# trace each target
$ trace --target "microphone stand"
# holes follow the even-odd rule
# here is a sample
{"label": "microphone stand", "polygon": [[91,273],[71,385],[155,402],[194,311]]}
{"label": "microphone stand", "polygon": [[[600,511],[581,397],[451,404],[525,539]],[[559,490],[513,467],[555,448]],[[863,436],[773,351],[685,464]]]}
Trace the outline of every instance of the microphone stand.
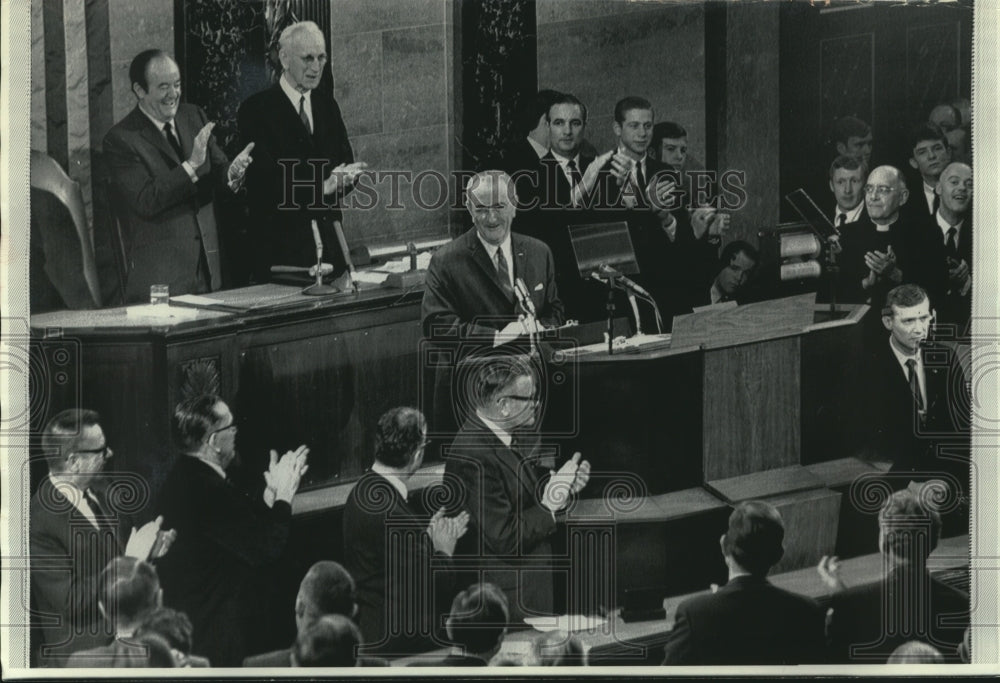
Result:
{"label": "microphone stand", "polygon": [[301,294],[315,296],[329,295],[339,292],[337,287],[323,283],[322,265],[323,249],[323,243],[321,238],[315,221],[312,221],[311,226],[316,247],[317,259],[315,283],[303,289]]}
{"label": "microphone stand", "polygon": [[608,315],[607,320],[608,352],[608,356],[613,355],[614,325],[614,317],[616,308],[614,298],[614,291],[616,287],[615,275],[605,274],[608,284],[608,294],[606,307]]}
{"label": "microphone stand", "polygon": [[836,291],[837,277],[839,270],[836,260],[836,254],[833,248],[833,238],[832,236],[826,240],[825,251],[826,268],[829,279],[830,301],[830,309],[831,319],[833,319],[837,313],[836,304]]}

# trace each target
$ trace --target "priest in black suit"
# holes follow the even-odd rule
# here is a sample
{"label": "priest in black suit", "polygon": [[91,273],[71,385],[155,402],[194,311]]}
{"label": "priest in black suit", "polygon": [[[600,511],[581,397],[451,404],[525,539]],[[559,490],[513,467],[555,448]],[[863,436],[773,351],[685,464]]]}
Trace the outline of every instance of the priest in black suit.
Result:
{"label": "priest in black suit", "polygon": [[[161,518],[149,523],[126,539],[120,533],[118,515],[104,493],[111,481],[100,474],[113,453],[107,442],[97,413],[91,410],[67,409],[54,416],[43,429],[42,446],[49,464],[49,473],[31,499],[29,510],[29,549],[31,560],[31,600],[35,614],[37,640],[32,647],[40,648],[38,663],[43,666],[63,666],[67,656],[75,650],[104,645],[114,632],[98,611],[99,573],[110,561],[122,554],[142,560],[147,559],[160,530]],[[169,543],[158,552],[165,552]]]}
{"label": "priest in black suit", "polygon": [[889,335],[870,352],[866,366],[867,383],[862,394],[867,402],[867,429],[862,431],[864,441],[860,450],[862,457],[892,461],[892,471],[906,474],[897,483],[903,487],[911,479],[923,480],[946,477],[957,485],[957,493],[968,493],[969,423],[967,385],[961,364],[950,346],[926,342],[932,322],[932,302],[919,286],[907,284],[895,288],[888,293],[881,320]]}
{"label": "priest in black suit", "polygon": [[912,200],[899,169],[889,166],[879,166],[869,174],[865,188],[868,219],[844,226],[841,231],[842,252],[839,256],[838,300],[853,303],[870,302],[880,308],[888,290],[901,283],[915,283],[926,289],[933,299],[946,287],[947,274],[941,254],[942,246],[924,220],[906,222],[900,208]]}
{"label": "priest in black suit", "polygon": [[167,524],[177,529],[177,540],[170,553],[157,563],[167,605],[187,614],[193,624],[195,654],[208,657],[213,666],[240,666],[251,645],[251,633],[259,632],[263,617],[259,608],[267,570],[281,555],[287,542],[291,513],[291,501],[306,470],[307,447],[302,446],[279,459],[272,449],[270,467],[265,473],[263,491],[250,498],[228,481],[226,470],[235,458],[236,423],[226,403],[213,394],[192,397],[178,405],[173,417],[173,431],[182,451],[159,493],[159,508]]}
{"label": "priest in black suit", "polygon": [[213,125],[199,107],[180,102],[180,73],[176,62],[161,50],[146,50],[135,57],[129,68],[131,87],[138,100],[137,107],[108,131],[103,144],[110,170],[114,204],[121,222],[126,259],[126,298],[128,302],[148,301],[151,284],[168,284],[171,295],[208,292],[222,287],[221,266],[214,200],[217,188],[238,189],[250,161],[250,144],[230,163],[211,135]]}
{"label": "priest in black suit", "polygon": [[283,71],[278,83],[244,100],[238,112],[238,128],[243,144],[254,143],[254,160],[246,178],[248,216],[257,256],[254,272],[258,282],[267,281],[271,265],[314,266],[317,258],[317,239],[321,242],[325,261],[327,256],[340,253],[332,221],[341,219],[340,202],[367,164],[356,162],[338,105],[330,93],[317,89],[327,57],[323,33],[314,22],[304,21],[286,27],[279,40],[279,55]]}
{"label": "priest in black suit", "polygon": [[425,417],[415,408],[398,407],[380,416],[375,435],[375,458],[371,470],[361,477],[350,492],[343,514],[344,566],[355,580],[359,622],[366,651],[393,656],[441,647],[445,643],[436,634],[440,615],[446,612],[451,599],[451,557],[457,540],[465,533],[468,522],[467,512],[446,519],[442,509],[429,518],[422,517],[410,498],[415,474],[422,464],[427,439]]}
{"label": "priest in black suit", "polygon": [[537,450],[527,446],[534,440],[528,435],[539,414],[540,388],[528,356],[498,355],[475,360],[466,396],[472,410],[446,454],[445,482],[459,486],[462,494],[455,497],[470,516],[470,531],[463,540],[457,553],[476,563],[482,572],[482,580],[495,584],[507,595],[511,622],[518,623],[526,616],[553,612],[552,544],[549,539],[556,530],[556,516],[589,481],[590,465],[577,453],[557,471],[551,474],[539,465]]}
{"label": "priest in black suit", "polygon": [[713,593],[687,599],[678,606],[673,629],[669,632],[663,665],[778,665],[823,663],[825,653],[824,612],[814,600],[776,587],[766,579],[769,569],[782,558],[784,530],[782,518],[776,508],[764,501],[747,501],[737,505],[730,516],[728,530],[719,540],[729,571],[729,581]]}
{"label": "priest in black suit", "polygon": [[953,325],[957,336],[965,336],[970,333],[972,286],[972,253],[973,231],[972,215],[973,187],[972,168],[964,163],[956,162],[946,167],[941,174],[935,191],[940,198],[940,205],[934,217],[931,232],[935,231],[944,247],[943,255],[948,273],[946,292],[935,303],[938,325]]}

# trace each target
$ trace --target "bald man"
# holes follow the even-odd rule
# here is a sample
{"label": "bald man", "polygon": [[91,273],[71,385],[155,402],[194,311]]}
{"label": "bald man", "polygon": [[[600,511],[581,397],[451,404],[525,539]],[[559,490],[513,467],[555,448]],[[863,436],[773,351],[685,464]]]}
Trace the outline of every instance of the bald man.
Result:
{"label": "bald man", "polygon": [[946,289],[937,306],[938,324],[955,325],[955,333],[962,334],[967,330],[971,316],[972,260],[972,229],[973,173],[970,165],[954,161],[943,170],[934,191],[939,196],[939,207],[930,224],[930,230],[944,247],[942,254],[948,274]]}
{"label": "bald man", "polygon": [[886,293],[895,286],[905,283],[918,284],[934,296],[943,292],[947,277],[941,252],[943,248],[924,221],[904,217],[902,209],[912,199],[900,169],[890,166],[879,166],[870,172],[865,186],[866,218],[845,226],[841,231],[843,251],[839,259],[840,270],[838,284],[839,300],[854,303],[867,303],[881,308]]}

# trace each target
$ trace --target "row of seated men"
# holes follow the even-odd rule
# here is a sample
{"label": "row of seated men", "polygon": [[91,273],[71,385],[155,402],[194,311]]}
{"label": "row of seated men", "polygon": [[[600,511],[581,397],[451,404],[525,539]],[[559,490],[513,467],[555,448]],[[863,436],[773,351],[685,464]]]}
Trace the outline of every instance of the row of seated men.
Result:
{"label": "row of seated men", "polygon": [[[343,513],[343,563],[357,583],[358,623],[364,641],[373,651],[391,657],[444,645],[437,633],[455,587],[486,579],[506,595],[511,623],[519,625],[527,614],[551,614],[554,608],[553,543],[563,511],[588,484],[591,466],[578,452],[553,471],[541,464],[535,427],[544,394],[532,359],[503,353],[485,358],[473,370],[470,413],[447,451],[442,491],[415,501],[427,439],[427,424],[419,410],[399,407],[386,413],[376,426],[373,465],[352,488]],[[308,467],[308,449],[304,445],[279,457],[273,450],[259,489],[244,491],[230,481],[229,472],[236,457],[236,417],[221,398],[211,395],[188,398],[177,407],[172,420],[180,454],[165,483],[139,518],[156,516],[129,536],[119,533],[118,524],[128,516],[121,495],[129,483],[128,476],[102,472],[113,454],[96,413],[74,409],[55,416],[46,427],[42,442],[51,470],[31,500],[32,601],[38,614],[59,617],[41,625],[42,662],[58,660],[101,639],[95,571],[117,554],[152,560],[162,581],[167,605],[188,615],[195,630],[196,652],[218,666],[237,666],[252,652],[261,621],[260,596],[271,589],[269,568],[285,553],[291,524],[291,502]],[[885,344],[883,415],[872,415],[871,445],[877,457],[892,459],[901,482],[943,480],[950,517],[968,517],[967,499],[968,454],[955,456],[967,436],[940,421],[952,414],[944,404],[950,369],[926,365],[921,372],[902,362],[897,347],[914,348],[929,328],[929,301],[922,291],[906,284],[890,294],[891,310],[883,319],[890,331]],[[736,562],[751,574],[773,565],[781,555],[772,547],[768,563]]]}

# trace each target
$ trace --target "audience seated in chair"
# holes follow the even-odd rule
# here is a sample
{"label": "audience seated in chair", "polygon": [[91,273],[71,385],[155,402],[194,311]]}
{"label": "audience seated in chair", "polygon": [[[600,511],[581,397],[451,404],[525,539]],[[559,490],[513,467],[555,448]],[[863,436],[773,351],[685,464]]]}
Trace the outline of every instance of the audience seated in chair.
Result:
{"label": "audience seated in chair", "polygon": [[203,668],[211,666],[209,659],[192,654],[193,638],[193,629],[190,619],[182,612],[166,607],[159,607],[146,617],[136,633],[136,637],[142,637],[148,634],[154,634],[163,638],[169,646],[174,660],[177,667]]}
{"label": "audience seated in chair", "polygon": [[457,646],[451,654],[441,660],[415,662],[410,666],[485,666],[498,654],[507,630],[509,612],[506,595],[497,587],[489,583],[474,584],[455,597],[447,623],[447,637]]}
{"label": "audience seated in chair", "polygon": [[357,649],[361,642],[361,634],[357,626],[348,617],[337,614],[330,614],[321,617],[309,625],[298,635],[291,654],[293,667],[357,667]]}

